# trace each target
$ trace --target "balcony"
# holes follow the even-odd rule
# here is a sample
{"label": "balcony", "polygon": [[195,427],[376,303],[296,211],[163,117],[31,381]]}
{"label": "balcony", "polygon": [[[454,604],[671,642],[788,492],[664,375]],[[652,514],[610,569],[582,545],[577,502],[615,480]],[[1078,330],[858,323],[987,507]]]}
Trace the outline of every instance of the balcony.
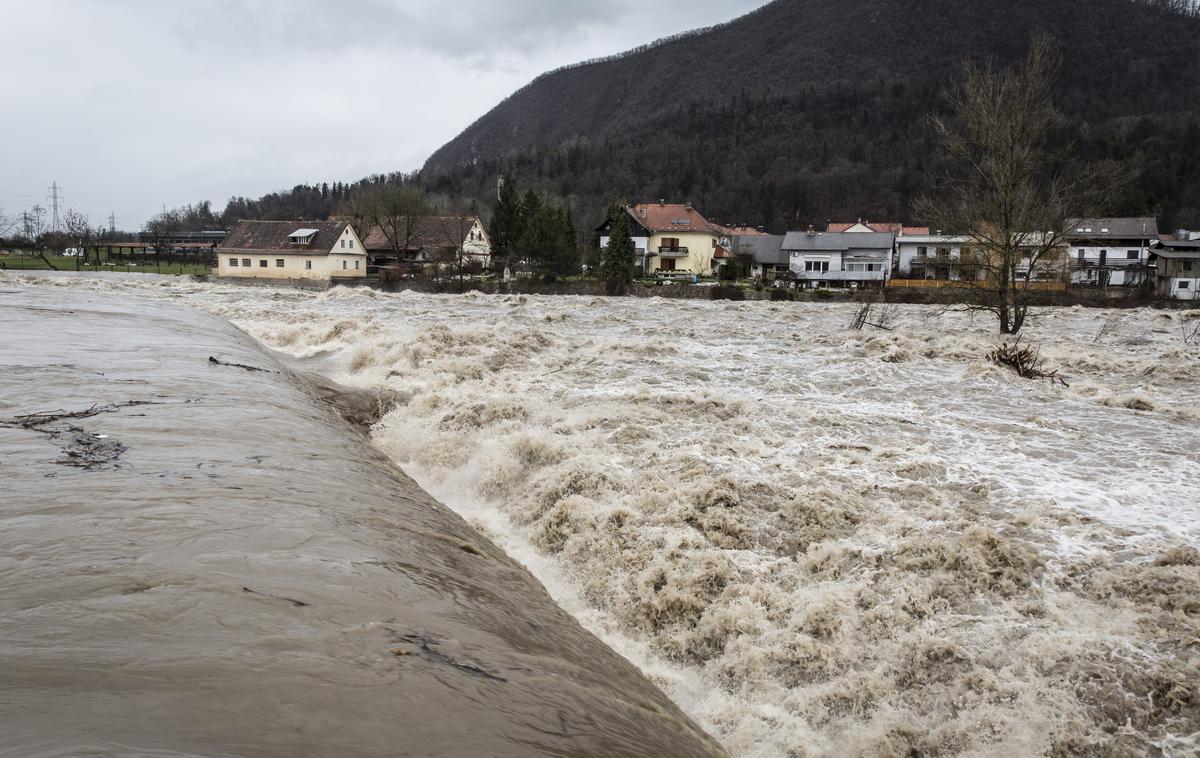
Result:
{"label": "balcony", "polygon": [[677,258],[681,258],[688,257],[689,253],[689,249],[686,247],[659,247],[657,253],[660,257]]}
{"label": "balcony", "polygon": [[885,271],[849,271],[840,270],[836,271],[804,271],[794,272],[795,280],[809,281],[885,281]]}

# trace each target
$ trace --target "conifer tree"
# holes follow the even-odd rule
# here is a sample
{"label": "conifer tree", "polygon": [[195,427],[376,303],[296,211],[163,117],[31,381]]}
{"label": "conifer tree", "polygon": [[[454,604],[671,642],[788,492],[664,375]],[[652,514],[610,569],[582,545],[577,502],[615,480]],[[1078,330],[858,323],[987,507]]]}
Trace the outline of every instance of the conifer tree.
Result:
{"label": "conifer tree", "polygon": [[521,235],[522,229],[522,205],[515,181],[510,173],[505,172],[502,177],[497,201],[494,205],[489,223],[488,232],[492,245],[494,258],[501,266],[514,255],[514,249]]}
{"label": "conifer tree", "polygon": [[608,246],[601,251],[599,275],[606,283],[606,292],[611,295],[624,295],[631,280],[631,266],[635,250],[629,227],[627,214],[623,211],[618,213],[611,229]]}

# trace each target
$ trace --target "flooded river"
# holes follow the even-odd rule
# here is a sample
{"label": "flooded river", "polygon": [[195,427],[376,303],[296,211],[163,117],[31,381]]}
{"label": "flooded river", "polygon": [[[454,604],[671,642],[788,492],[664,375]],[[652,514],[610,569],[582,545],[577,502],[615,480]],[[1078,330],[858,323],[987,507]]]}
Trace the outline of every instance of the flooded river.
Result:
{"label": "flooded river", "polygon": [[[227,323],[187,308],[73,291],[19,290],[0,285],[0,594],[0,755],[15,758],[62,756],[338,756],[717,755],[721,751],[634,668],[561,611],[527,572],[409,480],[344,419],[369,416],[376,393],[340,393],[312,387]],[[344,414],[321,399],[342,401]]]}
{"label": "flooded river", "polygon": [[982,359],[997,340],[987,319],[915,306],[901,308],[894,332],[848,330],[853,308],[838,304],[728,303],[632,298],[441,296],[340,289],[319,293],[152,279],[124,281],[6,276],[0,284],[45,292],[81,292],[183,304],[227,319],[293,363],[348,386],[389,393],[396,403],[371,429],[372,444],[536,576],[564,609],[631,661],[734,755],[1193,755],[1200,745],[1200,348],[1183,339],[1195,312],[1056,309],[1037,321],[1027,335],[1071,386],[1024,381]]}

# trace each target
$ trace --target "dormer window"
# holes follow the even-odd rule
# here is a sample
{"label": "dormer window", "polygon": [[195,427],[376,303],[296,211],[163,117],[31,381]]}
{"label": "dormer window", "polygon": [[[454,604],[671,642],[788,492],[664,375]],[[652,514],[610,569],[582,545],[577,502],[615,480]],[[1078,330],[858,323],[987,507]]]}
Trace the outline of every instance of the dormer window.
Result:
{"label": "dormer window", "polygon": [[293,245],[300,246],[305,246],[311,244],[318,232],[317,229],[299,229],[289,234],[289,240]]}

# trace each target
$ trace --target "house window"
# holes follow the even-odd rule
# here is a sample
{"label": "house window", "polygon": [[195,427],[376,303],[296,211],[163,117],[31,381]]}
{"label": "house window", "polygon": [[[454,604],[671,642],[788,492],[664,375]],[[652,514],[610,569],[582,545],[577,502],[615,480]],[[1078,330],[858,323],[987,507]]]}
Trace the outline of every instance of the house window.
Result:
{"label": "house window", "polygon": [[1190,272],[1192,269],[1192,263],[1190,260],[1180,261],[1180,269],[1185,272]]}
{"label": "house window", "polygon": [[285,259],[276,259],[275,262],[276,267],[281,268],[285,267]]}
{"label": "house window", "polygon": [[348,268],[348,262],[344,260],[342,262],[342,269],[344,270]]}
{"label": "house window", "polygon": [[1190,288],[1190,281],[1179,281],[1178,284],[1178,289],[1185,290]]}
{"label": "house window", "polygon": [[805,271],[812,272],[827,272],[829,269],[829,261],[805,261]]}
{"label": "house window", "polygon": [[1085,261],[1085,249],[1079,248],[1077,255],[1077,260],[1079,264],[1083,264]]}
{"label": "house window", "polygon": [[251,267],[252,263],[251,259],[242,259],[242,266],[247,267]]}
{"label": "house window", "polygon": [[229,266],[232,267],[238,267],[239,263],[238,259],[236,258],[230,258],[229,261]]}
{"label": "house window", "polygon": [[354,261],[354,267],[357,271],[360,267],[360,263],[359,259]]}
{"label": "house window", "polygon": [[938,258],[949,258],[949,248],[940,247],[936,249],[936,253]]}
{"label": "house window", "polygon": [[340,245],[342,249],[345,249],[346,245],[346,240],[343,238],[344,239],[340,240]]}
{"label": "house window", "polygon": [[307,270],[311,270],[312,268],[312,261],[310,260],[306,260],[305,263],[305,269]]}
{"label": "house window", "polygon": [[1133,250],[1129,250],[1131,251],[1127,251],[1127,260],[1138,260],[1140,256],[1139,251]]}
{"label": "house window", "polygon": [[917,247],[917,256],[920,258],[925,258],[928,253],[928,248],[924,246]]}
{"label": "house window", "polygon": [[264,259],[260,259],[259,263],[259,267],[264,268],[268,267],[268,260]]}

